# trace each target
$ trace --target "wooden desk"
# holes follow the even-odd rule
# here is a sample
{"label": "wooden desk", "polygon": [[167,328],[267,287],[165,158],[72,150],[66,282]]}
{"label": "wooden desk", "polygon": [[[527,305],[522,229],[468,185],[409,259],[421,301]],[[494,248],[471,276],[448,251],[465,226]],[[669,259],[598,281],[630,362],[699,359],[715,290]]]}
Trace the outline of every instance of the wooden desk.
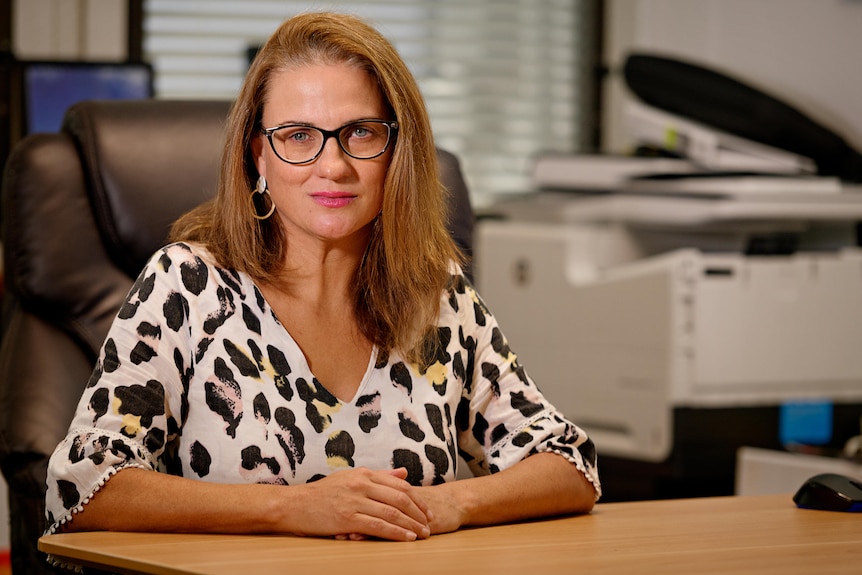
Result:
{"label": "wooden desk", "polygon": [[333,573],[388,575],[462,573],[477,574],[586,573],[699,573],[782,573],[846,574],[862,568],[862,514],[814,511],[795,508],[790,495],[773,495],[599,504],[591,515],[466,530],[409,543],[377,541],[351,541],[283,536],[190,535],[99,532],[60,534],[40,538],[39,549],[74,563],[99,566],[120,572],[171,575],[302,574],[325,575]]}

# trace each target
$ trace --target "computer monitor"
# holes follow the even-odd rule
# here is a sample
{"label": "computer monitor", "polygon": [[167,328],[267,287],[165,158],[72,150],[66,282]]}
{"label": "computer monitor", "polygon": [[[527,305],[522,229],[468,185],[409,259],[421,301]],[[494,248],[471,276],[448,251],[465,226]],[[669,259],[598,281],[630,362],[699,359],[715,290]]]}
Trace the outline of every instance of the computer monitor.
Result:
{"label": "computer monitor", "polygon": [[59,132],[65,111],[74,103],[85,100],[132,99],[147,99],[153,97],[153,76],[152,67],[146,63],[43,61],[21,61],[24,121],[23,130],[24,134],[39,132]]}

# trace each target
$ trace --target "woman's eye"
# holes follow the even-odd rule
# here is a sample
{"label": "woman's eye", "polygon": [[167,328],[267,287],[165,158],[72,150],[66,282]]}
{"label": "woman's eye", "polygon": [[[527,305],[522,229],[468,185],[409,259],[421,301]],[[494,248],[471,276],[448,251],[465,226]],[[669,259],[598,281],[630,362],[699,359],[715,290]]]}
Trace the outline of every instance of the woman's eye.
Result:
{"label": "woman's eye", "polygon": [[292,141],[297,143],[301,143],[309,140],[312,137],[306,132],[294,132],[290,134],[289,133],[288,138]]}

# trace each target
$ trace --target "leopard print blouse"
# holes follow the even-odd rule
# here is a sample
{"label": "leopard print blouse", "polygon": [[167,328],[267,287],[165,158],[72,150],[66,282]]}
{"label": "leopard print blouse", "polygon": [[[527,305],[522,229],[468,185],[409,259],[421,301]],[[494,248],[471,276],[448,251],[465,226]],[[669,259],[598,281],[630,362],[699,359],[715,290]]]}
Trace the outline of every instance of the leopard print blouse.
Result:
{"label": "leopard print blouse", "polygon": [[442,301],[438,331],[445,346],[425,367],[407,363],[399,354],[374,351],[354,399],[341,402],[314,378],[301,351],[247,275],[219,267],[204,248],[191,244],[172,244],[154,254],[138,278],[110,330],[66,438],[58,446],[49,463],[46,514],[50,533],[72,518],[120,468],[138,467],[211,482],[293,484],[313,481],[344,468],[361,467],[380,469],[406,467],[410,483],[427,485],[454,480],[463,461],[474,474],[493,474],[536,452],[555,451],[570,461],[600,490],[593,444],[582,430],[570,422],[547,401],[521,367],[485,305],[457,268]]}

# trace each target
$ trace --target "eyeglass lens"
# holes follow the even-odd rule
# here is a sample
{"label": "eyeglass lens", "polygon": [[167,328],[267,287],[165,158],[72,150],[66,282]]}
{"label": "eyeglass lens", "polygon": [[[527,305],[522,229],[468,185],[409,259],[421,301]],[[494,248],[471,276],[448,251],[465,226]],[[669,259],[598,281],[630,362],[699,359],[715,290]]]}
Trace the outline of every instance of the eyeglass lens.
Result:
{"label": "eyeglass lens", "polygon": [[295,125],[280,127],[270,133],[270,140],[276,153],[284,160],[294,163],[302,163],[310,161],[317,157],[330,137],[336,137],[342,150],[349,155],[358,159],[369,159],[380,155],[385,151],[390,139],[390,126],[382,121],[361,121],[348,124],[335,131],[327,131],[308,126]]}

